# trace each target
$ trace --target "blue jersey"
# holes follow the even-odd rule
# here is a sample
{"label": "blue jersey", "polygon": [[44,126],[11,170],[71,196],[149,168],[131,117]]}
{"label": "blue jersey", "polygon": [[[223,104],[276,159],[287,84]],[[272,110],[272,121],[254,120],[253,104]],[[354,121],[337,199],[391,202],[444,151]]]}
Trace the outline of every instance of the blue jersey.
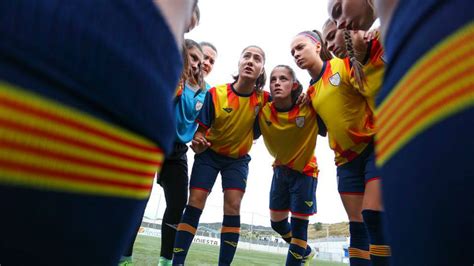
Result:
{"label": "blue jersey", "polygon": [[167,153],[171,150],[171,146],[175,136],[175,123],[172,100],[182,67],[182,59],[173,37],[159,11],[152,0],[133,1],[125,0],[104,1],[84,0],[65,1],[55,0],[35,1],[0,1],[0,79],[83,111],[111,123],[130,130],[148,138],[157,144]]}
{"label": "blue jersey", "polygon": [[474,170],[472,163],[474,144],[474,18],[474,0],[400,0],[392,18],[385,40],[385,53],[388,63],[382,88],[377,98],[376,129],[376,153],[383,180],[383,193],[386,227],[393,253],[391,265],[471,265],[474,260],[474,244],[472,240],[474,233],[474,209],[472,192],[474,188]]}
{"label": "blue jersey", "polygon": [[[0,263],[7,265],[29,265],[33,264],[64,265],[73,263],[77,265],[86,264],[90,259],[86,254],[92,254],[95,265],[116,265],[125,248],[136,233],[136,227],[140,222],[153,185],[154,174],[161,169],[165,156],[162,151],[169,152],[175,136],[175,125],[173,96],[182,67],[182,59],[174,37],[153,0],[119,0],[107,1],[85,0],[16,0],[0,2],[0,211],[5,219],[0,219]],[[79,233],[69,234],[70,228],[74,228]],[[26,230],[10,230],[16,227]]]}
{"label": "blue jersey", "polygon": [[206,91],[210,89],[211,88],[213,87],[208,83],[206,82],[205,81]]}
{"label": "blue jersey", "polygon": [[197,129],[198,124],[195,121],[203,105],[206,93],[204,90],[197,88],[192,87],[186,83],[183,90],[181,95],[178,97],[175,109],[176,121],[177,125],[176,130],[176,141],[183,143],[191,141]]}

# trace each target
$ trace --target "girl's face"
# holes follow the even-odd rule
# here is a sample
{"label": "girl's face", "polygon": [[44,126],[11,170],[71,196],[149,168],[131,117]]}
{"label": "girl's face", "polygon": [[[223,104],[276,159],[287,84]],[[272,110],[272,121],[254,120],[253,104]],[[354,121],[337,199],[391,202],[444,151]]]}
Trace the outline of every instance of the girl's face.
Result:
{"label": "girl's face", "polygon": [[241,55],[239,62],[239,77],[244,78],[255,80],[257,80],[259,76],[262,72],[264,67],[264,54],[262,50],[256,47],[249,47],[245,49]]}
{"label": "girl's face", "polygon": [[210,47],[205,45],[203,46],[202,46],[204,57],[203,64],[202,68],[203,74],[205,77],[212,71],[217,55],[217,53]]}
{"label": "girl's face", "polygon": [[283,67],[275,67],[271,73],[270,80],[270,89],[271,95],[274,100],[291,98],[291,92],[297,88],[297,83],[294,82],[289,70]]}
{"label": "girl's face", "polygon": [[328,50],[332,52],[333,54],[339,58],[343,58],[347,57],[347,53],[346,46],[344,40],[344,35],[342,30],[338,30],[335,23],[333,21],[329,22],[324,25],[322,35],[323,33],[323,38],[326,43]]}
{"label": "girl's face", "polygon": [[201,66],[203,59],[203,53],[196,47],[194,46],[190,48],[189,47],[188,54],[189,67],[188,71],[194,76],[198,75],[201,70]]}
{"label": "girl's face", "polygon": [[302,35],[297,35],[293,40],[291,44],[291,53],[298,67],[302,69],[308,69],[316,62],[320,52],[321,47],[321,43],[314,43],[309,37]]}
{"label": "girl's face", "polygon": [[346,28],[352,30],[368,30],[372,24],[375,19],[374,11],[371,5],[369,5],[369,1],[373,0],[329,0],[328,9],[329,14],[332,19],[336,21],[337,27],[340,29]]}

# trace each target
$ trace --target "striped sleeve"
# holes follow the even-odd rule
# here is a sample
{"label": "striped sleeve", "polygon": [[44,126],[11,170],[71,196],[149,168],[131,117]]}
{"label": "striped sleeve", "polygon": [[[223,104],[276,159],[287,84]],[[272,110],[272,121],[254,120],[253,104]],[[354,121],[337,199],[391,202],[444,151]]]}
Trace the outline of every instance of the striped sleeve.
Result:
{"label": "striped sleeve", "polygon": [[202,109],[196,119],[196,121],[198,124],[206,129],[210,128],[214,120],[215,116],[215,109],[213,101],[213,97],[212,92],[216,90],[213,88],[207,92],[205,98]]}

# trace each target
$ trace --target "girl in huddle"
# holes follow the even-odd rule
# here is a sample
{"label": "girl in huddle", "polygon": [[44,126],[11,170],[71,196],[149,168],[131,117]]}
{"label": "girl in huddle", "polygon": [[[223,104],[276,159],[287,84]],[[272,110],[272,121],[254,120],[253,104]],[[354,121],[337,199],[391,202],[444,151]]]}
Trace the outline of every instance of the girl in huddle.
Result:
{"label": "girl in huddle", "polygon": [[[184,69],[176,93],[175,102],[176,136],[172,153],[167,156],[163,164],[161,173],[158,174],[157,183],[162,186],[164,192],[166,203],[166,208],[163,217],[161,231],[162,235],[161,240],[161,250],[160,254],[159,265],[172,265],[173,248],[176,231],[176,227],[180,220],[185,207],[188,194],[188,166],[186,153],[188,149],[186,143],[191,141],[197,128],[197,124],[195,120],[201,109],[203,104],[206,92],[201,65],[204,56],[200,45],[196,42],[186,38],[184,45],[183,53]],[[119,265],[126,265],[132,261],[133,245],[137,234],[122,258]]]}
{"label": "girl in huddle", "polygon": [[252,145],[254,133],[253,127],[255,119],[260,109],[268,100],[269,94],[262,91],[266,78],[264,67],[265,55],[262,49],[256,46],[249,46],[243,50],[238,64],[239,70],[234,82],[214,87],[207,92],[203,108],[197,119],[199,126],[191,145],[196,154],[190,181],[190,194],[186,208],[178,228],[175,243],[173,264],[184,264],[185,259],[191,243],[198,226],[199,220],[207,198],[214,184],[218,174],[221,173],[224,193],[224,214],[221,233],[221,244],[219,258],[219,265],[230,265],[233,259],[238,242],[240,231],[240,204],[244,194],[248,172],[248,164],[250,160],[248,153]]}
{"label": "girl in huddle", "polygon": [[[316,213],[316,193],[318,170],[314,153],[318,128],[316,114],[311,105],[305,104],[300,106],[296,104],[303,88],[297,79],[293,69],[285,65],[279,65],[272,70],[270,77],[270,88],[272,100],[264,106],[259,114],[257,126],[264,138],[265,144],[269,152],[275,159],[273,166],[274,172],[270,194],[270,211],[272,228],[281,235],[284,240],[290,244],[287,256],[286,265],[299,265],[303,262],[308,266],[314,254],[307,243],[308,217]],[[291,223],[288,222],[288,213],[292,212]]]}
{"label": "girl in huddle", "polygon": [[398,0],[382,1],[374,0],[378,12],[388,65],[383,86],[377,99],[377,163],[381,168],[384,178],[383,186],[384,200],[388,219],[387,228],[393,244],[393,265],[471,265],[474,261],[474,208],[472,192],[474,188],[474,169],[471,165],[474,146],[474,63],[474,1],[466,0],[441,1],[435,0],[416,1]]}
{"label": "girl in huddle", "polygon": [[[360,94],[364,96],[373,114],[375,111],[375,97],[381,88],[385,66],[385,64],[382,58],[384,51],[380,42],[377,37],[367,43],[364,39],[364,32],[360,31],[338,30],[333,20],[327,20],[323,27],[323,36],[329,50],[341,59],[348,58],[352,64],[353,72],[361,71],[364,77],[361,81],[362,86],[359,86],[357,82],[353,86],[359,89]],[[370,241],[369,251],[372,265],[388,265],[390,256],[390,250],[388,247],[386,237],[383,232],[382,215],[381,183],[381,179],[372,179],[368,182],[364,184],[363,179],[359,179],[359,183],[364,185],[364,193],[359,195],[353,194],[348,196],[348,193],[361,192],[359,191],[340,191],[345,202],[350,201],[355,204],[345,204],[347,212],[356,221],[364,221]],[[361,209],[363,213],[356,216]]]}
{"label": "girl in huddle", "polygon": [[[338,28],[341,29],[345,28],[351,30],[368,30],[372,25],[375,21],[376,17],[373,0],[328,0],[328,13],[332,20],[334,20]],[[393,3],[393,0],[389,1]]]}
{"label": "girl in huddle", "polygon": [[174,135],[174,122],[171,99],[182,69],[181,48],[185,26],[190,21],[193,1],[68,1],[41,1],[35,2],[20,0],[14,2],[0,1],[0,138],[0,207],[2,215],[0,222],[0,262],[5,265],[116,265],[125,248],[130,242],[144,211],[156,171],[160,171],[164,156],[170,152]]}
{"label": "girl in huddle", "polygon": [[[206,78],[212,71],[214,67],[214,65],[218,55],[217,49],[212,43],[206,42],[200,42],[200,44],[202,48],[204,56],[204,59],[202,65],[202,70],[204,78]],[[210,89],[212,86],[205,82],[206,86],[206,89]]]}
{"label": "girl in huddle", "polygon": [[[378,180],[379,176],[374,162],[373,141],[375,130],[373,125],[374,115],[366,96],[361,92],[371,90],[363,81],[352,77],[354,71],[351,67],[351,62],[348,58],[342,59],[336,58],[324,61],[328,52],[322,41],[321,35],[317,32],[305,31],[295,37],[291,45],[291,51],[299,68],[308,70],[311,77],[311,83],[308,93],[312,101],[313,107],[324,123],[328,131],[330,146],[335,152],[335,161],[337,166],[338,186],[342,201],[349,216],[350,224],[351,243],[349,248],[351,265],[369,265],[370,261],[369,248],[367,232],[361,213],[364,202],[363,194],[371,194],[379,200],[370,201],[372,205],[366,204],[367,208],[378,210],[382,207],[373,205],[380,204],[380,196]],[[389,248],[384,242],[384,245],[378,245],[376,252],[382,254],[389,254]],[[372,211],[366,212],[371,222],[379,224],[378,217],[380,213],[376,211],[375,218]],[[379,233],[383,230],[376,226]]]}

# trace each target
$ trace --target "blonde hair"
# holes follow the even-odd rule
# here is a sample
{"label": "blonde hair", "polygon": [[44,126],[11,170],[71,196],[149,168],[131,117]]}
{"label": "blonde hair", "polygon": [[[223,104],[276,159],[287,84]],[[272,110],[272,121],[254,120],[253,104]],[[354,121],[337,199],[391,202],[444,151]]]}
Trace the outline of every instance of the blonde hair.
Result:
{"label": "blonde hair", "polygon": [[353,47],[352,38],[349,30],[343,28],[343,32],[345,44],[349,59],[351,63],[354,74],[354,78],[358,86],[361,91],[364,91],[364,84],[366,80],[365,74],[363,70],[363,65],[358,61],[356,57],[354,48]]}

